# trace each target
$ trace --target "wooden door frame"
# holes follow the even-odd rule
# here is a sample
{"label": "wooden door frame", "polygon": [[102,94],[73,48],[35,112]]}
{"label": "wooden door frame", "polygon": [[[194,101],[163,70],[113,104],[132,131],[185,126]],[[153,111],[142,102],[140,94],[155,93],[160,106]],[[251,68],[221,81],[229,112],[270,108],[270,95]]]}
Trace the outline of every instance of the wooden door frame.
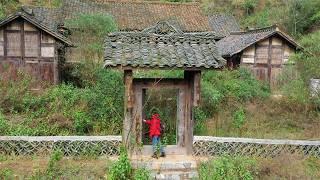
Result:
{"label": "wooden door frame", "polygon": [[[142,137],[143,139],[142,130],[143,124],[142,120],[144,117],[144,99],[146,95],[145,92],[146,90],[163,89],[174,89],[178,90],[177,99],[177,122],[179,122],[177,129],[177,138],[179,139],[176,145],[169,145],[165,148],[167,154],[187,154],[186,145],[186,140],[185,135],[186,137],[189,130],[185,129],[188,119],[185,119],[186,103],[186,99],[188,95],[186,94],[187,90],[187,83],[182,79],[166,79],[162,80],[152,79],[134,79],[133,87],[135,92],[135,98],[134,115],[137,127],[136,129],[136,133],[138,144],[142,144]],[[150,145],[143,145],[142,154],[147,155],[145,154],[151,155],[152,153],[151,149],[152,149]]]}
{"label": "wooden door frame", "polygon": [[172,147],[177,150],[177,154],[191,155],[193,151],[193,141],[194,107],[198,107],[200,100],[200,91],[201,71],[197,70],[189,71],[184,71],[184,78],[166,78],[162,79],[152,78],[146,78],[134,79],[133,74],[131,69],[124,71],[125,95],[124,107],[123,140],[124,146],[129,150],[130,154],[134,154],[138,155],[142,153],[142,121],[143,113],[142,109],[143,105],[143,89],[152,88],[176,88],[183,89],[183,93],[179,93],[179,96],[182,96],[183,101],[179,100],[180,105],[179,106],[184,108],[183,113],[180,112],[183,117],[181,117],[181,123],[184,122],[183,131],[183,140],[180,141],[184,143],[177,145],[185,151],[179,151],[179,147]]}

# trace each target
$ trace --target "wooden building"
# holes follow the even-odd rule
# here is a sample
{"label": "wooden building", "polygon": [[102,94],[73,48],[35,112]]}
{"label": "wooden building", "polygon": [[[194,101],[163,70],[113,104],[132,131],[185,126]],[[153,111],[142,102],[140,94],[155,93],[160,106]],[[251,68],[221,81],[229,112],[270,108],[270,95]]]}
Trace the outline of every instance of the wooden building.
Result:
{"label": "wooden building", "polygon": [[227,61],[227,68],[232,69],[242,66],[248,67],[258,79],[268,82],[272,87],[277,85],[280,74],[283,69],[288,63],[289,57],[295,52],[301,48],[292,38],[283,32],[279,30],[278,26],[273,26],[265,28],[250,30],[243,32],[231,32],[230,35],[223,38],[217,42],[217,45],[221,54]]}
{"label": "wooden building", "polygon": [[[200,96],[201,69],[220,69],[225,65],[225,61],[219,54],[214,40],[215,36],[212,32],[192,33],[184,33],[178,30],[166,22],[161,22],[156,25],[143,31],[135,32],[120,32],[110,34],[106,40],[105,49],[105,68],[116,68],[124,71],[125,93],[125,105],[124,109],[125,113],[123,136],[123,141],[128,148],[137,154],[142,153],[145,155],[152,153],[150,146],[144,145],[141,152],[140,146],[142,143],[142,120],[145,119],[144,105],[146,100],[146,90],[153,88],[172,88],[177,89],[177,140],[176,145],[166,146],[166,154],[182,154],[191,155],[193,142],[193,129],[194,107],[199,106]],[[177,69],[184,70],[184,78],[133,78],[133,71],[137,69],[155,69],[166,70]]]}
{"label": "wooden building", "polygon": [[[17,14],[9,16],[0,22],[0,73],[8,72],[10,78],[16,78],[18,70],[23,70],[33,78],[36,82],[43,81],[55,84],[59,82],[59,72],[58,65],[59,61],[58,52],[58,47],[71,46],[71,42],[66,39],[65,37],[46,26],[30,15],[22,12],[15,13]],[[36,83],[35,88],[39,87],[39,83]]]}

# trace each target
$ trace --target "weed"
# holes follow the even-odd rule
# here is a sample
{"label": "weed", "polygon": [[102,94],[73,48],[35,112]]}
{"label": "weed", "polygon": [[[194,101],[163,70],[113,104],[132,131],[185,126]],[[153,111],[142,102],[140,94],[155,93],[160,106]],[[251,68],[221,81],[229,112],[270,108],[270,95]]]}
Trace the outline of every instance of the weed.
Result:
{"label": "weed", "polygon": [[253,160],[248,158],[235,156],[237,157],[225,156],[223,156],[200,165],[199,174],[201,180],[215,180],[224,179],[228,180],[238,179],[253,180],[256,174],[256,170],[255,168],[256,162]]}
{"label": "weed", "polygon": [[140,169],[136,169],[134,172],[134,174],[133,179],[136,180],[149,180],[153,179],[151,177],[150,171],[148,169],[144,168],[138,168]]}

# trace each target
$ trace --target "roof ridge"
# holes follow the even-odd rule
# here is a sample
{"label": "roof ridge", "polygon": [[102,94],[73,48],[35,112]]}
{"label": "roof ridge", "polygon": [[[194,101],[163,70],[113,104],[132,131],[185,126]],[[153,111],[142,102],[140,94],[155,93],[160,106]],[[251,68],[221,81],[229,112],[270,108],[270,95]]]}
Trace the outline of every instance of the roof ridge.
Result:
{"label": "roof ridge", "polygon": [[238,31],[230,32],[230,35],[238,35],[252,33],[258,33],[270,31],[279,31],[279,29],[277,25],[275,25],[277,24],[265,27],[253,29],[248,30],[244,31]]}
{"label": "roof ridge", "polygon": [[[171,2],[155,1],[145,1],[139,0],[135,1],[125,0],[118,1],[120,0],[89,0],[91,2],[98,4],[113,3],[119,3],[136,4],[153,4],[170,5],[178,5],[195,6],[199,6],[200,8],[200,3],[198,2]],[[89,1],[87,0],[85,0],[85,1]]]}

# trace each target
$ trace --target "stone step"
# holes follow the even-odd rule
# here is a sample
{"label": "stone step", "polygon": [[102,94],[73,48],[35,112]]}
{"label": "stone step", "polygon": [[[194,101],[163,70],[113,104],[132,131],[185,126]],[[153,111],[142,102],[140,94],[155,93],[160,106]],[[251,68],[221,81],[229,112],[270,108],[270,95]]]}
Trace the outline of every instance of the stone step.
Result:
{"label": "stone step", "polygon": [[197,167],[197,161],[191,156],[170,155],[164,158],[154,159],[149,156],[135,156],[131,158],[131,162],[133,167],[136,168],[145,168],[151,171],[153,179],[158,179],[160,180],[165,179],[179,180],[192,179],[196,179],[198,178]]}
{"label": "stone step", "polygon": [[166,172],[168,171],[162,172],[152,172],[151,174],[152,178],[153,178],[157,180],[191,180],[198,179],[198,172],[195,170],[190,171],[186,172],[182,171],[174,171]]}
{"label": "stone step", "polygon": [[163,162],[155,161],[132,161],[132,166],[135,168],[145,168],[151,170],[170,171],[178,171],[176,170],[183,171],[187,171],[195,169],[197,169],[197,165],[195,161],[161,161]]}

